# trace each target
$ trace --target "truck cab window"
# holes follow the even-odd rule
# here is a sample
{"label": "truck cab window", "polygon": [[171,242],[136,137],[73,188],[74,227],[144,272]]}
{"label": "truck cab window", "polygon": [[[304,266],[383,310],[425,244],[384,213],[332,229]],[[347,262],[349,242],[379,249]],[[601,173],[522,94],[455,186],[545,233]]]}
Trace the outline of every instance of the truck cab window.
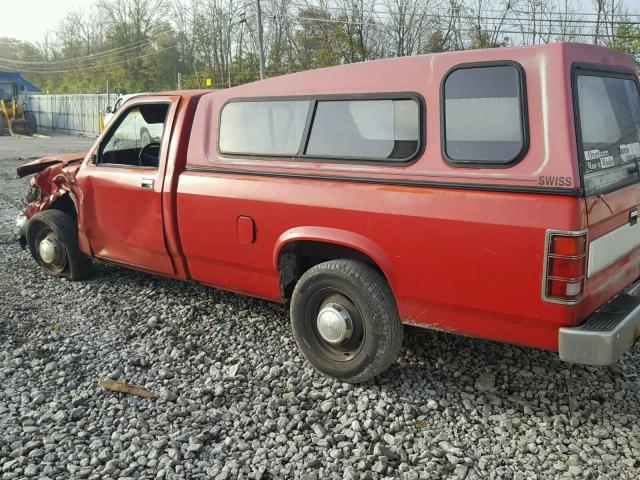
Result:
{"label": "truck cab window", "polygon": [[142,104],[131,107],[112,129],[100,148],[98,163],[157,168],[159,163],[160,148],[169,104]]}

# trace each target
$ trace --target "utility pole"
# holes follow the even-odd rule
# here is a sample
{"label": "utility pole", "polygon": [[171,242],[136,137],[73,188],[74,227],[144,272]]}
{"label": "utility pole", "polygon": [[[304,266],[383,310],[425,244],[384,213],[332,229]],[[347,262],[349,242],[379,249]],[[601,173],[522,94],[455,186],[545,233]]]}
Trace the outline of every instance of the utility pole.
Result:
{"label": "utility pole", "polygon": [[257,31],[258,35],[258,39],[260,67],[260,80],[264,79],[265,63],[263,40],[262,14],[261,9],[260,0],[256,0]]}
{"label": "utility pole", "polygon": [[182,76],[181,72],[178,72],[177,75],[178,90],[182,90]]}

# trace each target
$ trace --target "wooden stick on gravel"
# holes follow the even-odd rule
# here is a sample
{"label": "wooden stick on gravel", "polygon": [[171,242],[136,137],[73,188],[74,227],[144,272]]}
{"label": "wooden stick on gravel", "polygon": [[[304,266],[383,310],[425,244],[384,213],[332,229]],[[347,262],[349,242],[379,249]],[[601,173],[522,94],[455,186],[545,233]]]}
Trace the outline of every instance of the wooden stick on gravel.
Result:
{"label": "wooden stick on gravel", "polygon": [[111,379],[105,378],[100,381],[99,384],[102,388],[113,391],[142,397],[147,398],[157,398],[160,396],[155,393],[140,387]]}

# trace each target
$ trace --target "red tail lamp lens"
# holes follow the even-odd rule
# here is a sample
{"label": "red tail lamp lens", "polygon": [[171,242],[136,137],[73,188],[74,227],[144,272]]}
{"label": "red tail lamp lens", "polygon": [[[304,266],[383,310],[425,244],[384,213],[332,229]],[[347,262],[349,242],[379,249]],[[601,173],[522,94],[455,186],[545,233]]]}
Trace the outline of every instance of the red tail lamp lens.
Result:
{"label": "red tail lamp lens", "polygon": [[550,300],[557,300],[563,303],[579,301],[583,292],[584,284],[587,244],[586,233],[561,232],[550,234],[548,245],[545,285],[545,297]]}
{"label": "red tail lamp lens", "polygon": [[585,254],[586,250],[586,236],[570,236],[552,235],[549,247],[549,253],[555,255],[576,256]]}
{"label": "red tail lamp lens", "polygon": [[585,265],[584,258],[575,258],[551,257],[549,258],[548,275],[554,277],[558,277],[570,279],[579,278],[583,278],[585,271]]}

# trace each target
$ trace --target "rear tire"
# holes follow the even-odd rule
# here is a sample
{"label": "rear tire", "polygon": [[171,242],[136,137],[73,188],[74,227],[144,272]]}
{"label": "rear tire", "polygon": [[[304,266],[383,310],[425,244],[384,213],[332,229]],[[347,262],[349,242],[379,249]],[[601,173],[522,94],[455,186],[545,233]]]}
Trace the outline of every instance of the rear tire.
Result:
{"label": "rear tire", "polygon": [[328,376],[350,383],[366,382],[387,369],[396,358],[401,346],[403,337],[403,327],[400,321],[395,300],[388,284],[381,273],[369,265],[353,260],[342,259],[321,263],[308,270],[297,283],[291,301],[291,322],[298,347],[309,362],[320,372]]}
{"label": "rear tire", "polygon": [[91,275],[92,267],[91,259],[83,254],[79,249],[77,240],[78,234],[76,220],[67,214],[59,210],[46,210],[33,216],[29,221],[27,229],[27,241],[31,254],[46,273],[51,276],[58,277],[66,277],[72,280],[82,280],[87,278]]}

